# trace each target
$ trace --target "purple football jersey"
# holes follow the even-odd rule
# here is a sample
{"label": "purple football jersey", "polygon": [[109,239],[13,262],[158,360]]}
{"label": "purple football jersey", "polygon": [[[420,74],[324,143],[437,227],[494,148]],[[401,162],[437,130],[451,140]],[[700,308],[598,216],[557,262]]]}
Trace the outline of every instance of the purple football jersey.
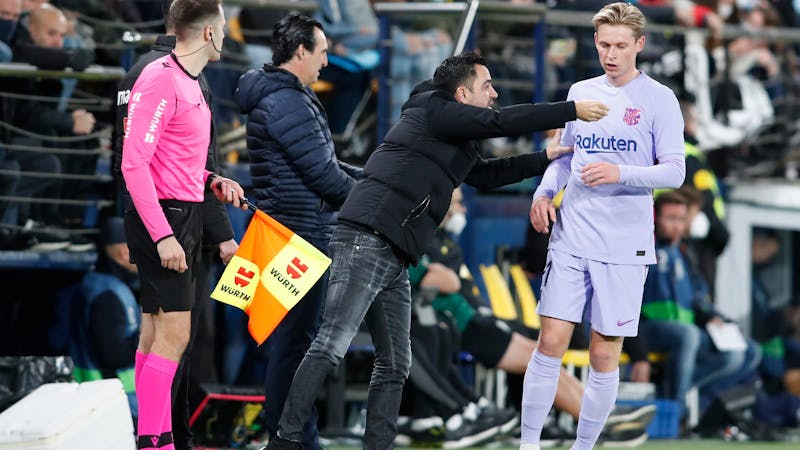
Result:
{"label": "purple football jersey", "polygon": [[[572,155],[563,157],[551,164],[533,198],[545,195],[551,198],[567,183],[557,222],[553,226],[550,247],[577,256],[613,264],[655,264],[652,188],[680,186],[683,181],[684,165],[683,120],[677,99],[671,90],[642,73],[621,87],[610,85],[605,75],[575,83],[569,91],[568,100],[598,100],[610,107],[608,116],[596,122],[573,121],[566,124],[561,145],[574,147]],[[620,169],[620,182],[590,188],[581,181],[581,168],[591,162],[606,162],[617,164]],[[673,167],[654,167],[660,161],[668,160]]]}

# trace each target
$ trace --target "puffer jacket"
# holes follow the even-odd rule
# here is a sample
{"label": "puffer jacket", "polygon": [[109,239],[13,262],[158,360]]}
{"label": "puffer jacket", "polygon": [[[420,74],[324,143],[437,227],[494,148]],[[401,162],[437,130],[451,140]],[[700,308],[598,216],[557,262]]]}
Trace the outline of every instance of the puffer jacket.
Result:
{"label": "puffer jacket", "polygon": [[336,221],[336,210],[341,206],[355,183],[355,179],[361,177],[361,170],[338,161],[334,152],[334,145],[324,110],[314,92],[302,85],[296,76],[283,69],[266,64],[262,69],[248,71],[240,79],[235,98],[242,113],[247,115],[246,132],[255,200],[258,207],[295,232],[307,239],[329,239]]}

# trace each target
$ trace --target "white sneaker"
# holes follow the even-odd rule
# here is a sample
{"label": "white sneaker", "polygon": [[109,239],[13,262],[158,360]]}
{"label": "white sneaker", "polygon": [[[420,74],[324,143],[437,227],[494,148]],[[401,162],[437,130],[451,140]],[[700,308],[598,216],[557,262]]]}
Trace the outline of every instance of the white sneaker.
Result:
{"label": "white sneaker", "polygon": [[520,445],[519,450],[540,450],[540,446],[536,444],[529,444],[523,443],[521,444]]}

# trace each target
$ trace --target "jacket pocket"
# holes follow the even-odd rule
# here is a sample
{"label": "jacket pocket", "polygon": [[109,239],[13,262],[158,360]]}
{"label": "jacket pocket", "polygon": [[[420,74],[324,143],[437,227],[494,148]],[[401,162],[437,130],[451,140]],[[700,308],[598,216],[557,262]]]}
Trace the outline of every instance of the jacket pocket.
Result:
{"label": "jacket pocket", "polygon": [[414,208],[410,212],[401,223],[401,227],[405,227],[410,221],[415,219],[421,216],[427,209],[430,205],[431,199],[429,194]]}

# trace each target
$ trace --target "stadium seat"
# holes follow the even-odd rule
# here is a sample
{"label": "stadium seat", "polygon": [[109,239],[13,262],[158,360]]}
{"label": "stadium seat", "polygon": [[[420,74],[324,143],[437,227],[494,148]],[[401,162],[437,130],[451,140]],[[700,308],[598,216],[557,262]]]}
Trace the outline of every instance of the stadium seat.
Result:
{"label": "stadium seat", "polygon": [[505,320],[516,320],[519,318],[515,304],[510,290],[498,266],[494,264],[488,266],[481,264],[479,267],[489,299],[490,305],[494,315],[498,318]]}
{"label": "stadium seat", "polygon": [[518,264],[510,265],[510,273],[517,296],[517,300],[519,304],[523,324],[527,327],[537,329],[541,327],[539,316],[536,312],[537,300],[526,275],[522,267]]}

